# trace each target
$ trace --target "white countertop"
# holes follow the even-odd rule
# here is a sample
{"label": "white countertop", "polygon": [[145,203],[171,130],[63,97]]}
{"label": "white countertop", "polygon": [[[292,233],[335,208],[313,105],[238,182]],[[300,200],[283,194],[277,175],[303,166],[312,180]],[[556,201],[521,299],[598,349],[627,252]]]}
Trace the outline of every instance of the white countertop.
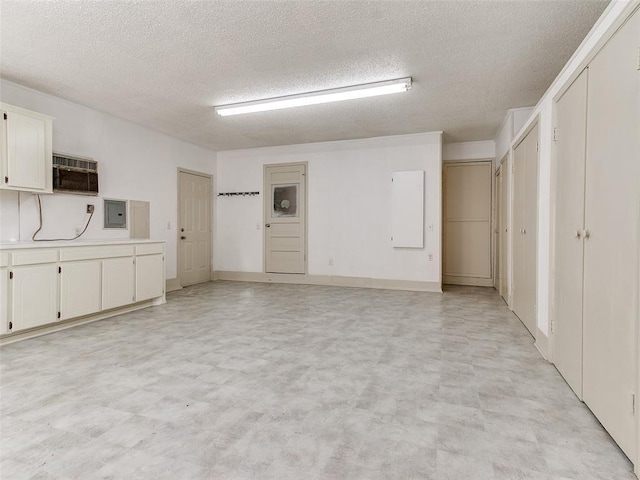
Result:
{"label": "white countertop", "polygon": [[130,244],[161,243],[166,243],[166,240],[140,239],[90,239],[86,240],[56,241],[26,241],[6,242],[0,243],[0,250],[24,249],[37,248],[50,248],[73,247],[107,245]]}

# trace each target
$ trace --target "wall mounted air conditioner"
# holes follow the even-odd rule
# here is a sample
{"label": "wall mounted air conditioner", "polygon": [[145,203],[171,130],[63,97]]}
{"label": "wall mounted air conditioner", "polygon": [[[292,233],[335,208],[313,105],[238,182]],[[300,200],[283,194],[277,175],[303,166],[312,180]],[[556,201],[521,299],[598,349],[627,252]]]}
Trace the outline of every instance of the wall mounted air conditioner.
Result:
{"label": "wall mounted air conditioner", "polygon": [[97,196],[99,191],[98,184],[98,162],[92,159],[79,157],[74,157],[63,154],[53,153],[53,191],[56,192]]}

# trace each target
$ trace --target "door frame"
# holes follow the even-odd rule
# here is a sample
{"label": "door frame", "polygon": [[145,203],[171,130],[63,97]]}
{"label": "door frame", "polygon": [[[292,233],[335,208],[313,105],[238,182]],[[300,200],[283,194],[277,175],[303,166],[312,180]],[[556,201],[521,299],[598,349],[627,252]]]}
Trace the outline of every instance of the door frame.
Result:
{"label": "door frame", "polygon": [[[308,161],[300,162],[268,163],[263,164],[263,177],[262,181],[263,185],[262,225],[262,255],[263,259],[262,264],[262,272],[271,275],[308,275],[308,186],[309,169]],[[267,192],[266,171],[267,167],[283,167],[295,165],[300,166],[304,165],[305,169],[304,178],[305,182],[304,187],[304,274],[274,273],[266,273],[266,267],[267,256],[266,247],[266,231],[265,227],[266,223],[267,201],[271,194]]]}
{"label": "door frame", "polygon": [[491,200],[490,213],[490,244],[489,248],[490,252],[490,277],[487,281],[487,285],[480,284],[477,286],[491,286],[495,284],[494,257],[494,231],[496,219],[494,213],[496,182],[494,164],[495,158],[476,158],[478,159],[456,160],[446,160],[442,162],[442,178],[441,183],[442,205],[441,225],[442,239],[442,249],[441,284],[444,284],[445,272],[446,244],[445,224],[446,220],[446,167],[453,165],[489,163],[491,172],[491,189],[490,196]]}
{"label": "door frame", "polygon": [[181,268],[182,264],[182,256],[180,250],[180,238],[181,234],[179,225],[181,224],[180,201],[180,174],[184,173],[198,176],[208,178],[211,186],[211,196],[209,200],[211,213],[209,238],[210,242],[210,252],[209,279],[213,279],[213,220],[214,208],[213,201],[214,185],[213,180],[214,176],[211,174],[192,170],[181,167],[177,167],[177,173],[176,177],[177,187],[177,196],[176,203],[177,207],[176,240],[176,248],[177,260],[176,265],[177,269],[176,274],[176,278],[178,282],[182,286],[180,279]]}

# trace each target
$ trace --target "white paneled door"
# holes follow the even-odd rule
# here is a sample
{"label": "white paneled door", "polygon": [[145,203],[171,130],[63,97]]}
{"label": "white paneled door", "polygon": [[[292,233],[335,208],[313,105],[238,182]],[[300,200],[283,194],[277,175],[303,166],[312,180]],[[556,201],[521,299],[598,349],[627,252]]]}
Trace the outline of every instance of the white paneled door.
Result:
{"label": "white paneled door", "polygon": [[306,164],[288,164],[286,165],[268,165],[264,167],[264,211],[265,227],[264,231],[265,253],[265,273],[279,273],[302,274],[306,273]]}
{"label": "white paneled door", "polygon": [[633,462],[637,454],[634,409],[635,378],[638,366],[636,351],[636,329],[638,325],[638,303],[640,220],[640,72],[638,68],[638,49],[640,45],[640,10],[634,15],[603,48],[589,65],[585,199],[584,328],[584,363],[583,396],[585,402]]}
{"label": "white paneled door", "polygon": [[587,90],[588,70],[584,70],[557,103],[556,160],[555,236],[554,254],[556,267],[554,286],[554,314],[553,318],[554,352],[553,360],[557,368],[578,397],[582,399],[582,351],[584,228],[584,196],[586,140]]}
{"label": "white paneled door", "polygon": [[512,252],[513,266],[513,310],[534,337],[536,333],[537,258],[537,182],[538,160],[538,125],[536,124],[514,150],[513,177],[513,248]]}
{"label": "white paneled door", "polygon": [[179,170],[178,195],[178,273],[180,284],[183,286],[206,282],[211,280],[211,259],[212,251],[211,247],[212,223],[212,179],[209,175]]}
{"label": "white paneled door", "polygon": [[445,164],[444,171],[444,279],[444,284],[475,285],[492,286],[491,249],[492,179],[492,162],[456,163]]}

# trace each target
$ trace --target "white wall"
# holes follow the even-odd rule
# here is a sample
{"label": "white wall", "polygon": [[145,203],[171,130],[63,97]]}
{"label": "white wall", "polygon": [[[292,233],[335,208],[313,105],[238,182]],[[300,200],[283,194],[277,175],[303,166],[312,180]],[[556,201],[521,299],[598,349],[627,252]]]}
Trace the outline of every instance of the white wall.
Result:
{"label": "white wall", "polygon": [[493,159],[496,154],[496,143],[492,140],[482,141],[466,142],[443,144],[443,161],[468,160],[466,161]]}
{"label": "white wall", "polygon": [[495,147],[496,169],[504,156],[509,152],[515,133],[519,131],[522,127],[529,119],[534,107],[522,107],[508,110],[507,114],[495,138]]}
{"label": "white wall", "polygon": [[[217,167],[217,191],[263,191],[263,165],[276,163],[308,162],[308,273],[312,275],[326,275],[434,282],[441,282],[441,132],[245,150],[218,152]],[[263,272],[263,196],[259,196],[219,198],[216,205],[215,269],[223,271]],[[391,172],[405,170],[425,170],[425,249],[400,249],[391,247]],[[433,261],[427,260],[431,252]]]}
{"label": "white wall", "polygon": [[548,336],[551,307],[549,299],[551,284],[551,234],[553,213],[551,199],[551,183],[553,151],[552,135],[554,124],[553,112],[555,99],[563,89],[569,85],[588,63],[607,40],[638,4],[637,0],[632,1],[620,0],[613,0],[568,62],[538,103],[524,119],[522,114],[513,117],[513,138],[505,149],[505,123],[496,136],[496,157],[499,161],[509,149],[521,140],[524,133],[533,122],[539,121],[538,237],[538,282],[537,289],[538,327],[544,335]]}
{"label": "white wall", "polygon": [[[94,204],[97,210],[83,239],[129,238],[129,230],[103,230],[103,198],[150,201],[151,207],[151,239],[167,240],[167,278],[176,278],[177,166],[211,174],[215,172],[215,152],[185,142],[104,113],[3,80],[0,84],[0,98],[2,102],[50,115],[56,118],[53,124],[53,150],[57,152],[93,158],[99,162],[99,179],[100,197],[57,194],[41,196],[44,220],[40,238],[74,237],[76,229],[83,226],[87,217],[85,213],[87,204]],[[0,193],[0,240],[29,240],[39,224],[35,196],[30,193],[5,192]]]}

